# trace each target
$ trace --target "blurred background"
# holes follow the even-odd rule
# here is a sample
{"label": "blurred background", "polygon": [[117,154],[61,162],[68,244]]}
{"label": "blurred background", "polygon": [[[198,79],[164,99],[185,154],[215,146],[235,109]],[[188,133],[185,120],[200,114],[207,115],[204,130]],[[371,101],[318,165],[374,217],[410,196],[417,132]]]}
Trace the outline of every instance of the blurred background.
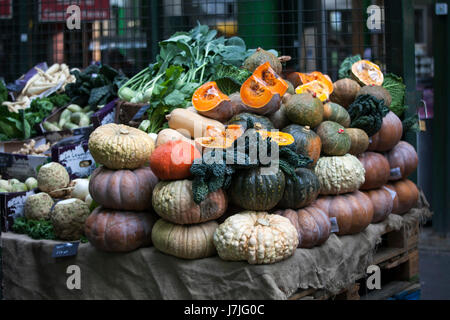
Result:
{"label": "blurred background", "polygon": [[[403,77],[407,88],[408,114],[419,113],[421,131],[406,138],[417,148],[420,160],[417,175],[411,178],[424,190],[434,212],[434,218],[428,224],[432,229],[429,238],[437,237],[442,240],[450,231],[450,185],[450,173],[447,168],[450,158],[449,148],[450,130],[447,126],[450,87],[447,77],[449,65],[446,59],[450,33],[447,10],[450,1],[421,0],[247,0],[50,0],[0,0],[0,74],[7,82],[13,81],[36,64],[45,61],[49,64],[64,62],[71,67],[83,68],[95,61],[101,61],[132,76],[153,61],[158,51],[158,42],[178,31],[189,30],[199,22],[216,29],[224,36],[238,35],[243,38],[249,48],[276,49],[280,54],[293,57],[286,65],[286,72],[293,71],[310,72],[318,69],[336,81],[340,62],[348,56],[357,54],[380,65],[384,72],[391,72]],[[81,9],[81,25],[79,29],[68,29],[66,8],[74,3]]]}

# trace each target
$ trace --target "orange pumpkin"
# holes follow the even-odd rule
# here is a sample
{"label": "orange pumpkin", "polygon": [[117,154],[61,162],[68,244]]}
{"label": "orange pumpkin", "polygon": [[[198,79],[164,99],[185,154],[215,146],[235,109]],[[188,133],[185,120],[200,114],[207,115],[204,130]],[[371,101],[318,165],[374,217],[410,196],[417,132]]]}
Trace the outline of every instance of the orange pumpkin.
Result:
{"label": "orange pumpkin", "polygon": [[307,73],[293,72],[287,76],[287,80],[291,82],[295,88],[296,87],[306,84],[315,80],[317,80],[323,83],[328,87],[328,91],[330,92],[330,95],[333,91],[333,84],[329,76],[325,75],[318,71],[313,71],[315,72]]}
{"label": "orange pumpkin", "polygon": [[234,125],[232,124],[227,126],[227,127],[224,131],[220,130],[215,127],[207,127],[206,133],[207,137],[202,137],[195,139],[195,142],[202,147],[207,148],[227,148],[231,146],[235,140],[241,136],[245,132],[241,125]]}
{"label": "orange pumpkin", "polygon": [[295,141],[294,137],[290,134],[283,132],[277,131],[257,130],[257,132],[261,135],[263,139],[267,139],[269,137],[274,141],[280,146],[285,146],[290,145],[295,142]]}
{"label": "orange pumpkin", "polygon": [[150,160],[150,166],[154,174],[161,180],[176,180],[185,179],[191,176],[190,172],[190,168],[194,160],[201,157],[200,152],[190,143],[180,140],[176,141],[170,141],[156,148],[152,154]]}
{"label": "orange pumpkin", "polygon": [[234,108],[229,97],[221,92],[217,85],[215,81],[211,81],[204,84],[195,91],[192,98],[192,103],[196,111],[200,114],[207,117],[220,121],[225,121],[229,119],[233,116],[233,112]]}
{"label": "orange pumpkin", "polygon": [[354,79],[361,85],[365,85],[370,86],[370,85],[381,86],[384,81],[384,76],[379,66],[370,61],[366,60],[359,60],[352,65],[351,70],[351,74]]}
{"label": "orange pumpkin", "polygon": [[271,114],[277,111],[281,105],[281,98],[286,92],[288,88],[288,84],[271,68],[269,63],[266,62],[255,70],[251,77],[248,78],[241,87],[240,94],[242,102],[254,113],[265,115],[266,114]]}

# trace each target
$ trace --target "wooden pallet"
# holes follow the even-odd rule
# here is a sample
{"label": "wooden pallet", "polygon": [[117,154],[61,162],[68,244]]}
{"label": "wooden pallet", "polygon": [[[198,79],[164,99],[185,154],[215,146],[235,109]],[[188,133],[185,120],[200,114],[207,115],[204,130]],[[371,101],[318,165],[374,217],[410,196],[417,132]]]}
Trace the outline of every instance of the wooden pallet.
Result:
{"label": "wooden pallet", "polygon": [[350,285],[336,294],[332,294],[324,290],[311,288],[303,290],[300,290],[290,297],[289,296],[288,300],[359,300],[359,283],[355,283]]}
{"label": "wooden pallet", "polygon": [[[378,265],[382,271],[382,277],[384,272],[388,271],[395,274],[395,281],[407,281],[417,276],[419,272],[419,256],[418,252],[419,230],[419,224],[417,221],[414,226],[408,230],[403,227],[399,230],[389,229],[382,235],[382,243],[378,246],[374,256],[372,264]],[[356,283],[351,284],[336,295],[332,295],[324,290],[311,288],[298,291],[289,298],[289,300],[360,300],[360,287],[365,279],[359,279]]]}

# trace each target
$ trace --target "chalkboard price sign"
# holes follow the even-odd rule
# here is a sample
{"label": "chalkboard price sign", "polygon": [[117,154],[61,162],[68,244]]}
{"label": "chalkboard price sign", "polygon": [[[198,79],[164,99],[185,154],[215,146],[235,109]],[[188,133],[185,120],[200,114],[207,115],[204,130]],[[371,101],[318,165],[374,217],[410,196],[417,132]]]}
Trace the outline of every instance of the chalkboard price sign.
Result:
{"label": "chalkboard price sign", "polygon": [[73,256],[77,255],[78,245],[79,247],[79,242],[67,242],[69,243],[64,243],[55,245],[53,249],[52,256],[54,258]]}

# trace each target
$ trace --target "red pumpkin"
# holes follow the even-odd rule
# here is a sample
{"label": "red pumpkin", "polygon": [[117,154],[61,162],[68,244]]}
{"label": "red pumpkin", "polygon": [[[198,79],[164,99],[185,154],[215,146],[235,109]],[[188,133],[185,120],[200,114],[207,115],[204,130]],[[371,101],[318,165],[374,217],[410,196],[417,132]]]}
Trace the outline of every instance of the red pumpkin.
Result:
{"label": "red pumpkin", "polygon": [[362,190],[366,190],[379,188],[388,182],[390,174],[390,168],[389,163],[385,157],[381,154],[374,152],[365,152],[358,156],[359,161],[361,162],[364,167],[365,171],[365,180],[364,184],[359,188]]}
{"label": "red pumpkin", "polygon": [[328,239],[331,232],[331,224],[328,216],[324,211],[317,207],[310,206],[296,211],[290,209],[278,211],[274,213],[288,218],[297,230],[299,242],[298,247],[301,248],[310,248],[321,245]]}
{"label": "red pumpkin", "polygon": [[418,157],[416,151],[413,146],[408,143],[404,141],[400,141],[393,149],[386,154],[386,157],[389,163],[391,172],[389,180],[398,180],[407,178],[409,175],[415,171],[418,165]]}
{"label": "red pumpkin", "polygon": [[153,226],[157,219],[153,214],[146,212],[137,212],[117,211],[106,209],[102,207],[97,207],[89,216],[85,222],[85,234],[91,244],[98,249],[109,252],[127,252],[132,251],[140,247],[150,246],[152,244],[151,235]]}
{"label": "red pumpkin", "polygon": [[345,235],[358,233],[364,230],[371,222],[373,218],[374,209],[371,201],[367,195],[359,191],[336,196],[326,196],[318,198],[313,205],[318,207],[328,214],[329,217],[336,217],[339,229],[337,233],[339,235]]}
{"label": "red pumpkin", "polygon": [[153,189],[158,182],[158,179],[149,167],[144,167],[132,170],[112,170],[102,166],[94,170],[89,181],[89,193],[95,202],[107,208],[118,210],[135,211],[144,211],[152,208],[151,200]]}
{"label": "red pumpkin", "polygon": [[178,180],[185,179],[191,176],[190,172],[190,168],[192,165],[194,160],[201,157],[200,153],[191,143],[179,140],[177,141],[170,141],[156,148],[152,154],[150,160],[150,167],[157,177],[162,180]]}
{"label": "red pumpkin", "polygon": [[402,136],[403,132],[403,128],[401,120],[391,110],[383,119],[381,128],[376,134],[371,137],[370,142],[368,149],[370,151],[377,151],[382,152],[390,150],[399,142]]}
{"label": "red pumpkin", "polygon": [[371,223],[378,223],[384,221],[392,211],[394,203],[394,200],[391,194],[387,188],[380,188],[364,192],[370,199],[374,208],[374,212],[373,217]]}
{"label": "red pumpkin", "polygon": [[401,215],[406,213],[412,208],[416,206],[419,198],[419,191],[416,185],[411,181],[407,179],[389,183],[386,187],[396,192],[396,197],[395,195],[392,213]]}

